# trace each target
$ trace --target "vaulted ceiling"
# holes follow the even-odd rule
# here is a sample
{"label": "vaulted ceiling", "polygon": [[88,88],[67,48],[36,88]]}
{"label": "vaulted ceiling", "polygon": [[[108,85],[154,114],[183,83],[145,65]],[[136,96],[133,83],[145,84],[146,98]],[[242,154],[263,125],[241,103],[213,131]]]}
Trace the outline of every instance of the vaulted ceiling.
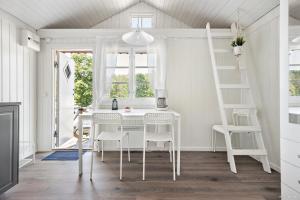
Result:
{"label": "vaulted ceiling", "polygon": [[291,16],[296,19],[300,20],[300,1],[298,0],[289,0],[289,12],[290,16]]}
{"label": "vaulted ceiling", "polygon": [[[1,9],[13,15],[36,29],[47,28],[89,28],[122,11],[141,2],[140,0],[0,0],[0,9]],[[194,28],[204,28],[207,21],[211,22],[212,26],[219,28],[228,27],[232,21],[237,21],[237,10],[239,10],[240,16],[240,21],[242,25],[247,26],[253,23],[271,10],[279,5],[279,0],[142,0],[144,2],[181,21]]]}

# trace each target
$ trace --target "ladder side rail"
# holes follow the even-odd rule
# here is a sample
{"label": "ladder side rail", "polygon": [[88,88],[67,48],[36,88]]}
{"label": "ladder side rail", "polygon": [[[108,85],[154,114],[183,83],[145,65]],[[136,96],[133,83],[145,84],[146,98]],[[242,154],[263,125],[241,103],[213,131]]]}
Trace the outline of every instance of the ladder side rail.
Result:
{"label": "ladder side rail", "polygon": [[[247,72],[245,70],[244,78],[246,82],[250,87],[251,88],[247,91],[248,93],[248,100],[251,102],[248,102],[252,105],[256,105],[256,102],[255,104],[254,99],[252,91],[252,87],[250,85],[249,80],[249,76]],[[250,111],[250,121],[252,124],[253,125],[261,128],[259,120],[258,121],[257,109],[255,109]]]}
{"label": "ladder side rail", "polygon": [[220,83],[217,68],[215,57],[214,48],[213,46],[211,32],[210,25],[208,22],[206,26],[207,31],[207,35],[208,41],[209,50],[211,58],[212,67],[215,84],[217,95],[218,100],[219,108],[220,113],[223,126],[224,126],[225,130],[228,130],[228,124],[227,117],[225,112],[223,99],[222,92],[220,88]]}

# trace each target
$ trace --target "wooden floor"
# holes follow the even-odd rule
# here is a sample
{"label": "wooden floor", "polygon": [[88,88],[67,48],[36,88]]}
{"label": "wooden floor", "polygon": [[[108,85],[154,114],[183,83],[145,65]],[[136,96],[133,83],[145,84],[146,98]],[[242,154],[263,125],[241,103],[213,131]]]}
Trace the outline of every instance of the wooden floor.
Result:
{"label": "wooden floor", "polygon": [[[231,173],[228,166],[225,153],[193,152],[182,152],[182,175],[178,177],[176,182],[172,182],[172,166],[168,161],[169,157],[168,153],[162,152],[154,152],[146,153],[146,181],[142,181],[142,152],[132,152],[132,163],[124,162],[124,181],[119,181],[119,156],[118,152],[105,152],[105,163],[100,162],[100,154],[96,158],[93,183],[89,181],[89,175],[90,153],[84,154],[84,174],[80,179],[78,176],[78,161],[42,161],[38,160],[35,164],[25,167],[20,170],[20,183],[0,197],[1,200],[84,200],[95,199],[100,200],[104,199],[113,200],[129,200],[134,199],[141,200],[164,199],[171,200],[175,199],[186,200],[190,200],[194,199],[201,200],[271,200],[280,199],[280,175],[274,171],[270,174],[265,173],[259,163],[248,157],[241,157],[237,158],[237,164],[238,174]],[[41,154],[37,157],[45,156],[45,154]],[[124,161],[127,156],[124,152]]]}

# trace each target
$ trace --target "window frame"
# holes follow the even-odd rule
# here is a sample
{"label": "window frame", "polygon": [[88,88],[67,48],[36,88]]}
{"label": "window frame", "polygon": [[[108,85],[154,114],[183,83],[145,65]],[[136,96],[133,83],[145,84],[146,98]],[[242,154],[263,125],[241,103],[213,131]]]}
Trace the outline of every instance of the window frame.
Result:
{"label": "window frame", "polygon": [[[118,50],[117,55],[121,52],[128,52],[129,56],[129,65],[128,70],[129,68],[128,77],[128,98],[117,98],[118,100],[119,106],[123,107],[124,106],[133,106],[147,108],[152,108],[155,104],[155,89],[154,84],[155,80],[155,76],[154,74],[154,79],[152,83],[154,95],[153,97],[136,97],[136,77],[135,70],[137,66],[135,64],[135,54],[139,52],[144,52],[147,54],[153,53],[148,51],[148,53],[146,48],[141,48],[125,47],[127,48],[122,48]],[[127,69],[127,67],[123,66],[109,66],[111,67],[106,66],[107,61],[107,57],[105,56],[104,57],[105,69],[104,73],[105,73],[104,83],[105,93],[100,103],[104,106],[111,106],[112,100],[110,96],[110,91],[111,85],[110,83],[110,87],[108,87],[107,83],[108,83],[106,74],[107,72],[106,70],[110,68],[114,68]],[[155,66],[148,66],[148,60],[147,62],[147,67],[143,65],[143,68],[151,68],[155,70],[154,73],[156,73],[157,61]],[[138,66],[138,68],[142,68],[142,66]],[[108,51],[106,54],[106,55],[110,52]],[[111,52],[114,53],[116,52]]]}
{"label": "window frame", "polygon": [[[300,95],[298,96],[291,96],[289,93],[289,106],[300,106]],[[299,72],[300,70],[300,63],[298,64],[299,63],[295,64],[293,62],[293,64],[289,62],[289,71],[296,70],[294,69],[299,68]],[[296,51],[294,50],[300,51],[300,46],[291,46],[290,49],[290,51]],[[290,61],[290,57],[289,55],[289,59]],[[289,83],[290,85],[290,80]]]}
{"label": "window frame", "polygon": [[131,15],[129,23],[129,27],[133,29],[135,29],[138,27],[133,27],[132,24],[132,19],[135,18],[139,18],[137,19],[141,18],[141,23],[142,21],[142,19],[145,18],[149,18],[153,19],[151,21],[151,27],[144,27],[142,26],[139,28],[144,29],[151,29],[155,28],[155,21],[154,14],[150,13],[135,13],[131,14]]}

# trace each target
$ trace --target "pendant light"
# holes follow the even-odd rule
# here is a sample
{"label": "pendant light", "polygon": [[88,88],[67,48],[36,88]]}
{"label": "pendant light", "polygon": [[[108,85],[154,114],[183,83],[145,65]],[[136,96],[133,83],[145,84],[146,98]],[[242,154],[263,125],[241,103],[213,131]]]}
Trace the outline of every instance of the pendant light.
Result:
{"label": "pendant light", "polygon": [[154,41],[154,37],[151,35],[143,31],[139,28],[136,29],[136,30],[126,33],[122,35],[122,40],[126,43],[130,45],[137,46],[146,46],[150,44]]}
{"label": "pendant light", "polygon": [[[136,30],[128,32],[122,35],[122,40],[126,43],[130,45],[137,46],[146,46],[150,44],[154,41],[154,37],[151,35],[142,30],[141,31],[142,25],[142,24],[140,26],[140,18],[138,18],[138,22]],[[142,19],[141,22],[142,23]],[[141,1],[140,2],[141,4]]]}

